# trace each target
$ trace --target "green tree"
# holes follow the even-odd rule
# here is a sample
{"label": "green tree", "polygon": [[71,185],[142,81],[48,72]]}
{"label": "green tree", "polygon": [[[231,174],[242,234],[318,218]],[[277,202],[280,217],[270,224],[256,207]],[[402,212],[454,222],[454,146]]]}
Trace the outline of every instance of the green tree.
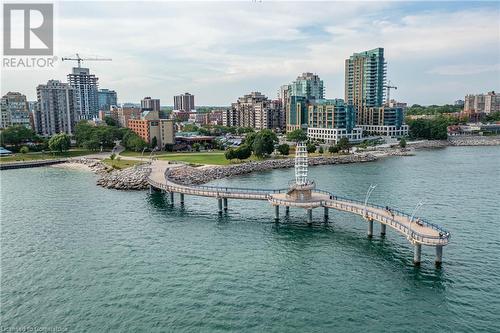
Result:
{"label": "green tree", "polygon": [[83,146],[85,142],[86,141],[90,140],[92,138],[93,132],[95,127],[90,124],[87,121],[83,120],[79,122],[78,122],[76,126],[75,125],[75,130],[74,134],[76,141],[79,146]]}
{"label": "green tree", "polygon": [[199,152],[200,150],[201,145],[198,143],[194,143],[192,146],[192,147],[195,151]]}
{"label": "green tree", "polygon": [[228,160],[232,160],[232,159],[236,158],[235,150],[231,148],[229,148],[229,149],[225,151],[225,158]]}
{"label": "green tree", "polygon": [[278,141],[276,134],[272,131],[268,129],[265,129],[258,132],[257,133],[253,142],[253,150],[256,156],[260,158],[270,154],[274,151],[274,146]]}
{"label": "green tree", "polygon": [[494,112],[487,115],[486,114],[485,120],[489,122],[495,122],[500,121],[500,111],[496,112]]}
{"label": "green tree", "polygon": [[198,132],[199,128],[194,124],[187,124],[183,126],[182,131],[185,132]]}
{"label": "green tree", "polygon": [[19,144],[33,140],[36,136],[34,132],[30,129],[24,126],[19,125],[15,125],[7,128],[1,131],[0,136],[0,145],[11,145],[18,146]]}
{"label": "green tree", "polygon": [[399,146],[402,148],[406,148],[407,144],[406,140],[405,138],[401,138],[399,142]]}
{"label": "green tree", "polygon": [[30,151],[29,150],[28,146],[22,146],[20,149],[20,153],[25,154],[26,154]]}
{"label": "green tree", "polygon": [[118,125],[115,119],[109,116],[105,116],[104,121],[108,126],[114,126],[114,127],[118,126]]}
{"label": "green tree", "polygon": [[151,140],[151,148],[156,148],[158,144],[158,141],[156,136],[154,136]]}
{"label": "green tree", "polygon": [[60,133],[52,136],[49,141],[49,147],[52,151],[56,151],[61,152],[66,151],[70,148],[71,142],[70,136],[64,133]]}
{"label": "green tree", "polygon": [[343,137],[338,141],[337,145],[339,149],[339,150],[346,151],[346,150],[349,151],[350,147],[349,139],[345,137]]}
{"label": "green tree", "polygon": [[235,155],[234,155],[236,159],[242,160],[246,159],[250,157],[252,153],[252,149],[247,145],[245,144],[243,144],[237,148],[234,152]]}
{"label": "green tree", "polygon": [[305,141],[307,140],[307,136],[304,130],[300,129],[296,129],[288,133],[287,134],[286,136],[288,141],[292,141],[296,142]]}
{"label": "green tree", "polygon": [[415,138],[434,140],[443,140],[447,139],[447,127],[451,125],[457,124],[461,121],[459,119],[452,117],[441,116],[431,119],[423,119],[409,120],[408,124],[410,128],[410,137]]}
{"label": "green tree", "polygon": [[318,152],[320,153],[318,154],[323,154],[324,152],[324,150],[322,146],[320,146]]}
{"label": "green tree", "polygon": [[277,147],[278,152],[282,155],[289,155],[290,149],[289,145],[287,144],[282,144]]}
{"label": "green tree", "polygon": [[255,139],[257,135],[257,133],[255,132],[249,132],[251,133],[247,133],[243,141],[243,143],[249,146],[249,147],[253,147],[253,144]]}
{"label": "green tree", "polygon": [[99,150],[101,146],[100,141],[99,142],[96,138],[92,138],[87,140],[83,143],[83,148],[93,151],[95,151]]}
{"label": "green tree", "polygon": [[315,152],[317,148],[315,144],[311,142],[308,142],[306,148],[308,153],[313,153]]}
{"label": "green tree", "polygon": [[329,150],[329,152],[333,154],[334,153],[338,153],[339,151],[339,147],[337,145],[333,145],[331,146],[330,146],[328,150]]}

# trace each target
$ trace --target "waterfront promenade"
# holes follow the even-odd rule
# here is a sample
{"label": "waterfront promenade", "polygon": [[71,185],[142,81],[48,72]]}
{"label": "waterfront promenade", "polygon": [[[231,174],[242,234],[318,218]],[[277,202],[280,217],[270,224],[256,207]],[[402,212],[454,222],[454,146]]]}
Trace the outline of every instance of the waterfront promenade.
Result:
{"label": "waterfront promenade", "polygon": [[280,207],[284,207],[286,216],[290,211],[290,207],[306,209],[307,213],[307,223],[312,223],[312,210],[316,208],[323,208],[325,221],[328,219],[329,208],[362,216],[367,224],[367,237],[373,237],[373,221],[380,223],[381,237],[386,235],[387,226],[403,235],[414,247],[414,264],[419,265],[421,261],[421,249],[422,245],[435,247],[436,255],[435,261],[438,266],[442,263],[442,248],[449,243],[450,233],[438,226],[400,211],[343,197],[338,196],[333,193],[317,189],[312,190],[307,198],[302,197],[298,198],[291,195],[291,188],[275,189],[258,189],[212,186],[205,186],[183,185],[173,182],[169,177],[170,168],[176,167],[164,161],[152,161],[151,170],[148,180],[152,190],[160,190],[169,193],[171,202],[174,202],[174,193],[178,193],[180,203],[184,205],[184,195],[191,195],[217,198],[218,213],[228,210],[228,199],[255,200],[268,201],[274,208],[274,219],[279,221]]}

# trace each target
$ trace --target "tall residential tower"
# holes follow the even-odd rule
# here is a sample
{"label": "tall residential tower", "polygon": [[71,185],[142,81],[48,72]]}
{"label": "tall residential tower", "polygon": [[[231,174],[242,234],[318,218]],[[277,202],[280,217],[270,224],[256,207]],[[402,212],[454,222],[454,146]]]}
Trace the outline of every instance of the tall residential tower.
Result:
{"label": "tall residential tower", "polygon": [[307,127],[308,119],[308,105],[312,103],[316,100],[323,99],[324,97],[324,87],[323,80],[320,79],[318,75],[311,73],[304,73],[296,78],[297,79],[288,86],[288,91],[286,94],[286,99],[287,99],[285,107],[286,111],[286,130],[291,131],[300,128]]}
{"label": "tall residential tower", "polygon": [[354,106],[357,114],[357,124],[364,124],[366,116],[363,111],[367,107],[379,107],[383,105],[384,99],[384,88],[386,81],[386,65],[384,57],[384,48],[377,48],[375,49],[353,54],[350,58],[345,60],[345,102]]}
{"label": "tall residential tower", "polygon": [[75,105],[76,107],[76,91],[68,84],[62,83],[57,80],[49,80],[47,84],[37,86],[37,103],[35,108],[34,121],[37,133],[46,136],[50,136],[54,134],[62,133],[73,134],[76,118]]}
{"label": "tall residential tower", "polygon": [[76,106],[77,120],[91,120],[98,117],[99,106],[98,95],[98,79],[95,75],[91,74],[88,68],[74,67],[72,73],[67,76],[69,85],[74,89],[75,93]]}

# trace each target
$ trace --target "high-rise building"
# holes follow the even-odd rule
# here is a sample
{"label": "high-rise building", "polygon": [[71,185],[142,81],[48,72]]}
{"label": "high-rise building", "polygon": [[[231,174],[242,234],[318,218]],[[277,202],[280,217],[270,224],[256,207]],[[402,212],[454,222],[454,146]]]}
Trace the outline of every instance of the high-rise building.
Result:
{"label": "high-rise building", "polygon": [[305,97],[309,100],[316,99],[324,99],[324,87],[323,80],[320,79],[318,75],[312,73],[306,72],[308,73],[303,73],[290,85],[288,95],[291,96],[300,96]]}
{"label": "high-rise building", "polygon": [[386,81],[386,65],[384,57],[384,48],[377,48],[375,49],[353,54],[350,58],[345,60],[345,101],[354,106],[357,114],[357,120],[359,124],[363,124],[365,120],[363,113],[364,107],[378,107],[383,105],[384,99],[384,88]]}
{"label": "high-rise building", "polygon": [[239,98],[236,102],[232,104],[230,109],[226,111],[226,115],[223,119],[223,123],[227,126],[250,127],[258,130],[265,129],[279,129],[283,128],[284,120],[284,113],[280,100],[270,100],[264,95],[259,92],[253,92]]}
{"label": "high-rise building", "polygon": [[144,111],[155,111],[159,112],[160,110],[160,100],[158,99],[154,99],[150,97],[145,97],[145,98],[141,100],[141,109]]}
{"label": "high-rise building", "polygon": [[300,96],[289,96],[285,107],[286,111],[286,130],[287,132],[302,128],[303,129],[307,127],[308,115],[308,106],[310,103],[306,97]]}
{"label": "high-rise building", "polygon": [[[280,93],[280,97],[285,99],[284,105],[285,109],[286,126],[286,130],[289,131],[300,128],[306,128],[308,119],[308,105],[317,100],[324,98],[324,86],[323,82],[318,75],[311,73],[303,73],[293,82],[289,85],[282,86]],[[283,91],[288,87],[287,92]]]}
{"label": "high-rise building", "polygon": [[343,99],[320,99],[313,102],[308,108],[308,123],[307,134],[309,138],[322,140],[326,143],[335,144],[342,138],[346,137],[351,141],[358,141],[362,139],[362,129],[356,126],[354,107],[345,103]]}
{"label": "high-rise building", "polygon": [[27,99],[26,100],[26,96],[18,92],[9,92],[1,98],[0,115],[0,128],[5,128],[10,126],[19,125],[30,127],[30,117]]}
{"label": "high-rise building", "polygon": [[75,92],[76,108],[77,120],[90,120],[98,117],[99,106],[98,93],[98,79],[95,75],[91,74],[88,68],[74,67],[71,74],[68,74],[68,82]]}
{"label": "high-rise building", "polygon": [[481,113],[488,114],[496,112],[500,112],[500,95],[498,95],[493,91],[486,94],[470,94],[465,96],[464,107],[464,112],[469,113],[474,113],[478,114]]}
{"label": "high-rise building", "polygon": [[186,92],[186,93],[180,95],[174,96],[174,111],[189,112],[193,110],[195,110],[194,95],[192,95]]}
{"label": "high-rise building", "polygon": [[69,84],[63,83],[57,80],[49,80],[47,84],[37,86],[37,102],[35,110],[34,121],[37,133],[46,136],[50,136],[54,134],[62,133],[73,134],[75,123],[77,119],[76,110],[76,92]]}
{"label": "high-rise building", "polygon": [[105,111],[105,115],[109,115],[111,105],[112,106],[116,106],[117,104],[117,93],[113,90],[103,89],[99,89],[98,92],[98,109],[101,111]]}

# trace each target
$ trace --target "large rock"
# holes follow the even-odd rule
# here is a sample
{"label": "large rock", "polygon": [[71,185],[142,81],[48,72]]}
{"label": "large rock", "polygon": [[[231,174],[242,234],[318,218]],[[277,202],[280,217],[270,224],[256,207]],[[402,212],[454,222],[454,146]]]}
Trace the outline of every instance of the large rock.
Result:
{"label": "large rock", "polygon": [[[294,158],[288,158],[286,159],[276,159],[238,164],[237,165],[205,167],[198,168],[186,166],[171,169],[169,173],[169,178],[174,182],[185,185],[200,184],[208,182],[217,179],[225,178],[255,172],[273,169],[294,167]],[[322,156],[309,158],[309,165],[313,166],[318,165],[340,164],[366,162],[374,161],[378,158],[370,154],[363,154],[361,155],[348,155],[329,157]]]}

